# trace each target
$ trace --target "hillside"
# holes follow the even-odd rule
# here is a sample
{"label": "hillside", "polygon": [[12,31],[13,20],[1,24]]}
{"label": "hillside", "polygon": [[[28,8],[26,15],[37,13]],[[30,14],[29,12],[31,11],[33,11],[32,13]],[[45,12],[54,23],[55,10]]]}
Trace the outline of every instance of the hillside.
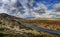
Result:
{"label": "hillside", "polygon": [[60,20],[25,20],[27,21],[22,21],[33,25],[40,27],[48,29],[56,30],[60,30]]}
{"label": "hillside", "polygon": [[[56,21],[54,21],[54,24],[53,21],[51,21],[50,20],[48,21],[48,20],[45,21],[45,20],[25,20],[26,19],[18,18],[18,17],[15,17],[4,13],[0,14],[0,34],[2,37],[11,37],[12,36],[12,37],[58,37],[54,35],[51,35],[52,34],[44,33],[44,32],[41,32],[31,29],[21,25],[20,22],[25,22],[25,23],[31,24],[31,25],[38,26],[38,27],[47,28],[47,29],[52,29],[52,30],[55,30],[55,28],[56,28],[56,31],[57,29],[59,30],[60,29],[60,25],[59,25],[60,23],[58,24],[59,21],[56,24],[57,27],[55,27],[55,23]],[[50,27],[48,28],[48,27]],[[55,28],[54,28],[55,27]],[[57,27],[58,27],[58,28]]]}

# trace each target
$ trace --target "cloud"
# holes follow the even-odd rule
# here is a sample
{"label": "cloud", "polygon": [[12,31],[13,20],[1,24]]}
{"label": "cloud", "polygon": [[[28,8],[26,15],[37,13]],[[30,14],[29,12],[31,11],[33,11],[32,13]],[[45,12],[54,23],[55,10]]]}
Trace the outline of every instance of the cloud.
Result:
{"label": "cloud", "polygon": [[[57,18],[53,16],[59,15],[57,14],[60,13],[60,3],[54,4],[53,8],[55,9],[49,10],[48,11],[48,7],[44,4],[40,2],[40,3],[35,2],[35,0],[29,0],[31,1],[27,0],[9,0],[11,1],[7,0],[2,0],[3,5],[2,6],[0,9],[1,14],[2,13],[5,13],[15,16],[23,18],[30,18],[28,17],[33,18],[31,17],[38,18]],[[37,7],[35,7],[34,8],[33,3],[36,3]],[[56,13],[55,15],[53,14]]]}
{"label": "cloud", "polygon": [[[37,3],[37,7],[33,7],[33,3],[36,1],[32,0],[28,1],[30,0],[9,0],[11,1],[7,0],[2,0],[3,5],[1,9],[0,8],[1,13],[7,13],[11,15],[23,18],[34,17],[43,17],[43,13],[45,16],[47,9],[47,7],[42,3]],[[18,5],[17,6],[17,4],[18,4]]]}
{"label": "cloud", "polygon": [[50,14],[48,15],[51,15],[51,18],[60,18],[60,3],[57,3],[53,5],[53,8]]}
{"label": "cloud", "polygon": [[53,7],[56,12],[60,12],[60,3],[56,3],[56,5],[55,3]]}
{"label": "cloud", "polygon": [[38,5],[37,3],[38,7],[34,8],[34,12],[35,12],[41,15],[42,14],[46,13],[47,8],[43,3],[39,3]]}

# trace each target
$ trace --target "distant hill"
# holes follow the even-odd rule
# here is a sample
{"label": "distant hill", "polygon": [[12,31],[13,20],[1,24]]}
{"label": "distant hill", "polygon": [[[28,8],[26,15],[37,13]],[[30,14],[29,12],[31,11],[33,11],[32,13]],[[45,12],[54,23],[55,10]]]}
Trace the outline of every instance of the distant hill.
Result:
{"label": "distant hill", "polygon": [[1,13],[0,16],[1,17],[13,19],[19,19],[23,20],[23,18],[21,18],[9,15],[5,13]]}

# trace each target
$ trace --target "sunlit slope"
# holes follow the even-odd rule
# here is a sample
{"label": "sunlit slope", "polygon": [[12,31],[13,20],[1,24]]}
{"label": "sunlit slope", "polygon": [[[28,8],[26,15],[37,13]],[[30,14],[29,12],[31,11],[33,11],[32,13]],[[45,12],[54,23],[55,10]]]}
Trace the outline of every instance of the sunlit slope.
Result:
{"label": "sunlit slope", "polygon": [[60,20],[28,20],[23,22],[26,22],[33,25],[44,28],[55,30],[60,30]]}
{"label": "sunlit slope", "polygon": [[[40,37],[41,36],[41,37],[50,37],[51,36],[51,37],[57,37],[55,35],[51,35],[52,34],[44,33],[44,32],[41,32],[31,29],[21,25],[20,22],[25,22],[25,23],[29,23],[30,24],[36,26],[44,28],[44,26],[43,25],[45,25],[45,23],[43,21],[40,21],[40,20],[26,20],[21,18],[18,18],[13,16],[7,15],[7,14],[0,14],[0,33],[2,33],[3,35],[6,35],[7,34],[8,35],[9,34],[9,35],[12,34],[12,35],[17,35],[22,37],[24,36],[24,37],[37,37],[37,36]],[[41,23],[44,23],[44,24]],[[41,26],[40,26],[41,25]],[[49,26],[48,27],[49,27]],[[48,29],[49,29],[49,28]]]}

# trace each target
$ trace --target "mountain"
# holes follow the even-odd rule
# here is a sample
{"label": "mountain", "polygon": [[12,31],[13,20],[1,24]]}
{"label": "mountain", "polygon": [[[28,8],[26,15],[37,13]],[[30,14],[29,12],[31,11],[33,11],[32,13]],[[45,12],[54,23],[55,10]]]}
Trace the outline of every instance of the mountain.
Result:
{"label": "mountain", "polygon": [[20,22],[24,21],[22,20],[27,21],[25,20],[24,19],[13,16],[3,13],[1,13],[0,16],[0,33],[1,37],[7,37],[5,36],[9,37],[13,36],[11,37],[28,37],[32,36],[30,37],[36,36],[34,37],[40,36],[40,32],[39,32],[35,30],[33,30],[22,25],[21,24]]}
{"label": "mountain", "polygon": [[[55,37],[55,35],[51,35],[50,34],[49,35],[47,33],[44,33],[34,30],[33,29],[26,27],[21,24],[21,21],[22,23],[24,22],[36,26],[44,28],[49,29],[50,27],[49,25],[50,25],[50,22],[48,22],[48,20],[44,22],[44,20],[26,20],[18,17],[13,16],[3,13],[0,14],[0,35],[1,35],[5,37],[6,36],[10,37],[10,36],[19,37],[21,36],[21,37],[30,37],[31,36],[31,37],[36,37],[39,36],[39,37],[42,36],[42,37],[47,37],[47,36]],[[59,29],[57,27],[55,29]],[[51,25],[53,21],[51,22]],[[54,31],[54,28],[53,27],[51,29],[53,28]],[[47,26],[46,23],[48,24]],[[41,24],[39,25],[39,24]],[[43,23],[43,24],[42,24]],[[53,26],[53,25],[52,26]],[[59,26],[59,25],[58,25]],[[48,28],[49,27],[49,28]]]}
{"label": "mountain", "polygon": [[[20,24],[20,21],[18,21],[19,19],[22,20],[22,18],[18,18],[14,16],[8,15],[8,14],[2,13],[0,14],[0,35],[3,35],[5,37],[5,36],[8,36],[8,37],[13,36],[15,37],[15,36],[18,37],[19,36],[20,37],[20,36],[22,37],[25,36],[25,37],[28,36],[27,34],[30,34],[32,36],[33,34],[30,34],[31,32],[33,32],[32,30],[26,27],[25,27]],[[31,32],[28,32],[30,30]],[[28,33],[27,32],[28,32]],[[38,32],[37,33],[38,33]],[[1,37],[2,37],[2,36]]]}
{"label": "mountain", "polygon": [[21,19],[23,18],[19,18],[14,16],[9,15],[5,13],[1,13],[0,16],[1,17],[7,18],[16,19]]}

